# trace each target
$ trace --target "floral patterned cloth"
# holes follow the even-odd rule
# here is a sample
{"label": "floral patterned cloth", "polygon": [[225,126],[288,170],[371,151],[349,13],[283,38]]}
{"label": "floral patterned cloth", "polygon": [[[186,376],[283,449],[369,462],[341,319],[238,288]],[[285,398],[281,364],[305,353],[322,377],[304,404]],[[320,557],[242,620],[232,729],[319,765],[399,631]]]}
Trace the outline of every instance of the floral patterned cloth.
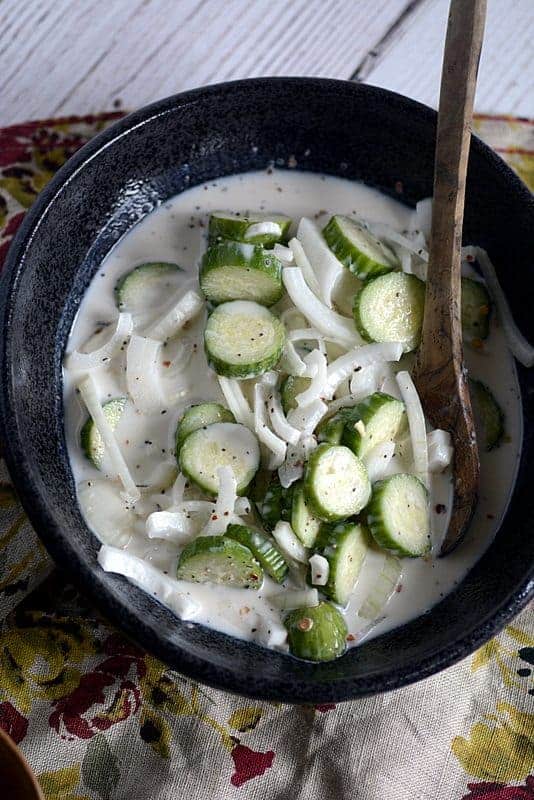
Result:
{"label": "floral patterned cloth", "polygon": [[[52,565],[25,518],[5,470],[0,473],[0,665],[0,724],[20,746],[37,775],[47,800],[152,800],[258,798],[401,800],[534,800],[534,605],[524,611],[505,631],[464,661],[413,686],[376,697],[341,704],[310,707],[255,702],[203,687],[170,670],[113,629]],[[0,264],[25,211],[45,183],[74,150],[120,114],[29,123],[0,130]],[[534,123],[527,120],[478,116],[476,130],[534,187]]]}

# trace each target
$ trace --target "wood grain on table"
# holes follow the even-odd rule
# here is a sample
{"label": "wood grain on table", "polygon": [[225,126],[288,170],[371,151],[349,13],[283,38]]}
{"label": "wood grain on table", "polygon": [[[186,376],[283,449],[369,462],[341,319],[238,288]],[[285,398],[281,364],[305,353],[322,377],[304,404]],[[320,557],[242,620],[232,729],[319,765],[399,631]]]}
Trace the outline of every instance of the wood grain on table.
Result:
{"label": "wood grain on table", "polygon": [[[313,75],[360,80],[393,89],[434,107],[437,103],[439,77],[449,0],[0,0],[0,125],[54,115],[82,114],[123,106],[131,109],[187,88],[236,78],[267,75]],[[476,110],[534,117],[534,0],[489,0],[487,28],[476,101]]]}

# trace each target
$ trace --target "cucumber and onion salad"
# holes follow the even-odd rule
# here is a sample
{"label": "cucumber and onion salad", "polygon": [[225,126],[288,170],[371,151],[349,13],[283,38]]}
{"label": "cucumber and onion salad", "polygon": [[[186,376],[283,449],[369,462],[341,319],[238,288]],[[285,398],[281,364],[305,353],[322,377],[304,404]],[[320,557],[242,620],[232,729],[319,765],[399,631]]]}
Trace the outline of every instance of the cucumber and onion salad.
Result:
{"label": "cucumber and onion salad", "polygon": [[[118,321],[102,344],[100,331],[91,351],[70,353],[64,366],[79,375],[80,395],[88,412],[79,434],[80,448],[113,498],[114,521],[123,502],[124,522],[115,526],[124,542],[127,526],[144,533],[152,555],[159,546],[174,557],[175,576],[165,577],[165,597],[176,587],[214,586],[224,603],[225,591],[242,592],[244,609],[253,616],[257,596],[275,617],[261,643],[289,650],[296,657],[317,661],[334,659],[387,612],[387,604],[401,580],[404,559],[430,558],[445,530],[433,530],[433,485],[436,474],[450,474],[452,450],[446,433],[430,430],[409,374],[409,356],[419,345],[423,313],[426,246],[421,232],[401,233],[336,213],[323,225],[274,213],[221,211],[209,215],[207,242],[200,259],[197,283],[184,275],[179,264],[156,260],[131,265],[115,284]],[[173,428],[161,453],[166,468],[145,483],[138,482],[120,423],[128,412]],[[463,278],[462,321],[467,342],[479,350],[490,333],[492,302],[478,275]],[[496,448],[503,437],[503,415],[487,386],[472,378],[486,449]],[[190,386],[180,387],[179,367],[194,359],[208,377],[206,396],[197,396]],[[119,391],[102,393],[102,374],[115,367],[124,375]],[[78,493],[83,510],[90,497],[92,518],[100,517],[90,485]],[[109,550],[117,544],[110,524],[102,563],[121,563]],[[136,581],[140,564],[131,562],[124,573]],[[176,386],[171,390],[165,372],[171,368]],[[148,451],[155,443],[147,438],[144,443]]]}

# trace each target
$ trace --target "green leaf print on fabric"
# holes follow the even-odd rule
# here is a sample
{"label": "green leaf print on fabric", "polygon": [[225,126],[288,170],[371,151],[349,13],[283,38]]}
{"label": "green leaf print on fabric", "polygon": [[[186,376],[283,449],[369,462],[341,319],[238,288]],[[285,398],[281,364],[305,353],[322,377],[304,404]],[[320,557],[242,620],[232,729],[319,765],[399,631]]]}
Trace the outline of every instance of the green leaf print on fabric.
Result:
{"label": "green leaf print on fabric", "polygon": [[110,800],[121,776],[116,757],[114,756],[104,735],[99,733],[89,741],[81,769],[84,786],[96,792],[102,800]]}

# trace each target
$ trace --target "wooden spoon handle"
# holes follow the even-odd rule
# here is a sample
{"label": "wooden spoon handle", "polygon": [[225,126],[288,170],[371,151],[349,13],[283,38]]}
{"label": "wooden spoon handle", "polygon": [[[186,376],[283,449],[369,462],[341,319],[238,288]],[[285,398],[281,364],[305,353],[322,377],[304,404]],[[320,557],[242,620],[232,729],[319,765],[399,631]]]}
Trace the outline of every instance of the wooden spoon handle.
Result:
{"label": "wooden spoon handle", "polygon": [[421,371],[428,372],[443,368],[450,360],[452,347],[453,359],[462,362],[462,346],[460,314],[460,282],[462,227],[465,193],[465,187],[473,106],[478,66],[483,37],[486,6],[486,0],[451,0],[441,83],[435,164],[432,227],[425,313],[423,327],[423,342],[434,341],[434,347],[424,347],[419,358]]}

